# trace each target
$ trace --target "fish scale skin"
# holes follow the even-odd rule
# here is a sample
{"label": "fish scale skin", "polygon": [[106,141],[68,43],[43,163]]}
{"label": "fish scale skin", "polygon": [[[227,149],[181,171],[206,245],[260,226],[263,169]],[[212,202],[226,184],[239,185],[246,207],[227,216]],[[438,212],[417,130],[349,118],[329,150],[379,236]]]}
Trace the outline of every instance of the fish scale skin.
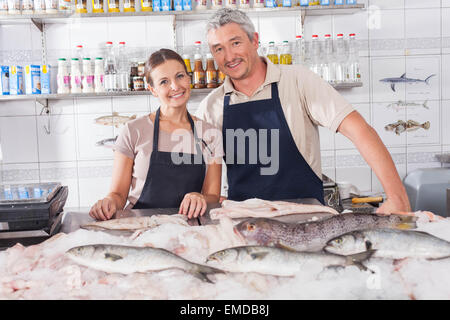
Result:
{"label": "fish scale skin", "polygon": [[[316,222],[294,223],[285,223],[270,219],[264,218],[253,218],[240,223],[236,227],[239,232],[243,235],[249,245],[278,245],[285,246],[298,251],[319,251],[326,245],[328,241],[340,235],[351,231],[375,228],[393,228],[396,224],[401,223],[401,217],[392,215],[388,216],[380,216],[372,214],[356,214],[350,213],[323,219]],[[256,229],[250,233],[246,226],[250,223],[256,224]]]}

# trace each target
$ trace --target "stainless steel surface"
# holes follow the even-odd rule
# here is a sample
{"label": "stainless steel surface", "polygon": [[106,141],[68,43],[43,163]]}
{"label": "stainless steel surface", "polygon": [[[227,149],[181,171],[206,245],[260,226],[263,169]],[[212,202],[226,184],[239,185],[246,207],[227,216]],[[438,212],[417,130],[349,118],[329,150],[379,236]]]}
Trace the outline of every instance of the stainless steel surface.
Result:
{"label": "stainless steel surface", "polygon": [[[298,222],[303,222],[309,220],[314,217],[320,218],[332,215],[329,213],[313,213],[311,214],[291,214],[283,216],[272,218],[279,221],[291,223]],[[203,225],[214,224],[218,224],[220,220],[212,220],[209,215],[209,211],[214,208],[219,208],[221,204],[215,204],[211,205],[208,205],[208,209],[203,216],[199,217],[200,224]],[[285,201],[303,204],[307,204],[322,205],[317,199],[311,198],[305,198],[303,199],[296,199],[282,200]],[[235,221],[241,221],[247,218],[242,218],[240,219],[232,219]]]}
{"label": "stainless steel surface", "polygon": [[450,188],[448,188],[447,191],[447,217],[450,217]]}
{"label": "stainless steel surface", "polygon": [[[81,225],[95,221],[96,220],[89,216],[89,211],[68,211],[64,212],[63,223],[62,222],[61,232],[68,233],[75,231],[79,229]],[[122,210],[117,212],[112,218],[123,218],[134,217],[149,216],[161,214],[167,214],[169,215],[178,213],[178,208],[164,208],[160,209],[142,209]],[[198,226],[199,224],[198,219],[189,219],[187,224],[194,226]]]}

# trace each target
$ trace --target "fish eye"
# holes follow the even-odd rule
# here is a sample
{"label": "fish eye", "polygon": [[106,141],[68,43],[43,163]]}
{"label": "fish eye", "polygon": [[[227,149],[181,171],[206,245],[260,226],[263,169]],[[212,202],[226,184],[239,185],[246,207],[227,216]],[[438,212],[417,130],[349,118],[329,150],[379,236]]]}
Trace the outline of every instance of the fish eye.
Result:
{"label": "fish eye", "polygon": [[343,242],[342,238],[337,238],[336,240],[335,238],[335,243],[340,244]]}
{"label": "fish eye", "polygon": [[219,256],[223,256],[225,253],[226,252],[223,251],[219,252]]}
{"label": "fish eye", "polygon": [[248,224],[247,226],[247,230],[250,231],[254,231],[255,229],[255,225],[253,224]]}

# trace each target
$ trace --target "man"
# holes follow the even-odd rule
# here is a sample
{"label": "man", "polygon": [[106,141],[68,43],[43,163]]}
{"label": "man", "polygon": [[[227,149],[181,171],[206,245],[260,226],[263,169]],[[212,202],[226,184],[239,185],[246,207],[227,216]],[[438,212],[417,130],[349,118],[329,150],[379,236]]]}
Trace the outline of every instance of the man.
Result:
{"label": "man", "polygon": [[[226,157],[228,185],[228,198],[232,200],[242,200],[254,197],[270,200],[301,198],[315,198],[323,203],[323,185],[321,179],[320,145],[318,129],[318,125],[324,126],[335,132],[339,132],[351,140],[374,171],[381,182],[388,199],[377,211],[381,213],[411,211],[406,192],[390,155],[375,131],[351,105],[335,90],[326,82],[303,66],[274,65],[267,58],[259,57],[257,52],[259,38],[250,19],[242,11],[224,8],[218,11],[207,23],[207,39],[210,50],[220,70],[227,76],[223,85],[212,92],[201,102],[197,115],[222,130]],[[270,151],[270,160],[276,163],[274,171],[268,165],[268,155],[260,150]]]}

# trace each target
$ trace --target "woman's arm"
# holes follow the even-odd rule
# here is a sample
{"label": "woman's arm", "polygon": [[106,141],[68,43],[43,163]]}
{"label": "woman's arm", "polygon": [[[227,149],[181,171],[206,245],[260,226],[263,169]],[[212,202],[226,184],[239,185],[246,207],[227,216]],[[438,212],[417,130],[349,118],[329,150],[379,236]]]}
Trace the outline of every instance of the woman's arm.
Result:
{"label": "woman's arm", "polygon": [[119,152],[114,152],[114,159],[111,185],[109,194],[103,199],[98,201],[91,209],[89,213],[92,217],[98,220],[109,220],[117,210],[123,209],[126,203],[131,183],[133,166],[134,160]]}

